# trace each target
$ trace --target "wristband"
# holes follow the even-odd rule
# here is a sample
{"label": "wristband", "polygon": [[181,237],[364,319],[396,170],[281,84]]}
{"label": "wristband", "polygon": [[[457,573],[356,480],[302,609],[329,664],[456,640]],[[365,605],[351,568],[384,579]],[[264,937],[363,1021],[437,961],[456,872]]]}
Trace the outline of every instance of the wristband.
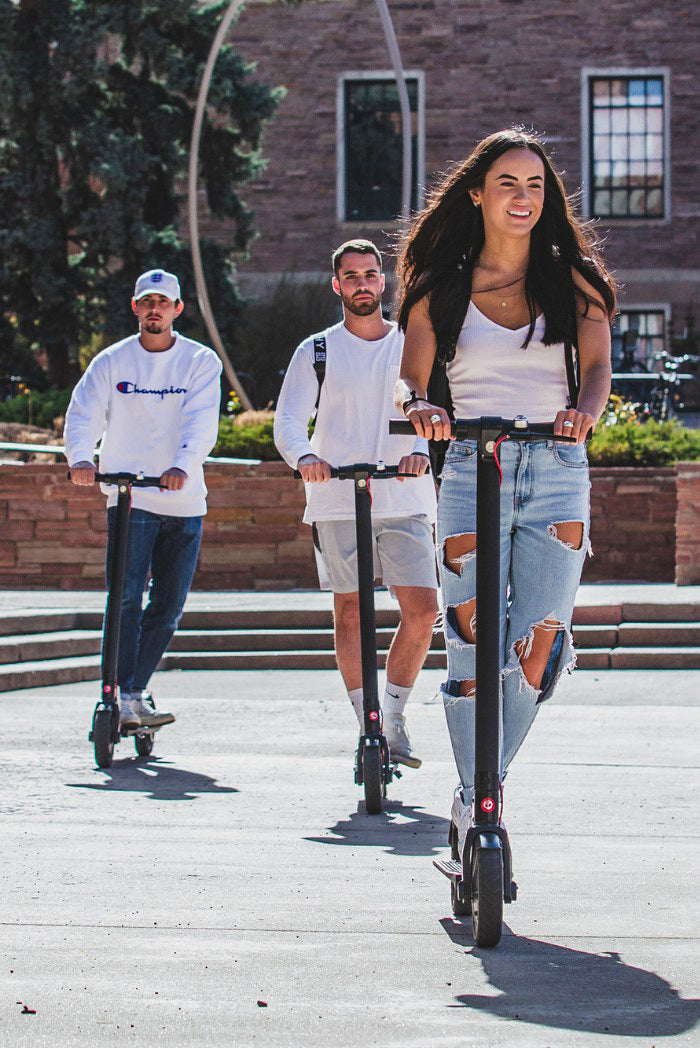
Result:
{"label": "wristband", "polygon": [[402,410],[405,416],[407,407],[414,403],[421,401],[427,402],[426,398],[416,396],[415,390],[410,390],[411,397],[402,403]]}

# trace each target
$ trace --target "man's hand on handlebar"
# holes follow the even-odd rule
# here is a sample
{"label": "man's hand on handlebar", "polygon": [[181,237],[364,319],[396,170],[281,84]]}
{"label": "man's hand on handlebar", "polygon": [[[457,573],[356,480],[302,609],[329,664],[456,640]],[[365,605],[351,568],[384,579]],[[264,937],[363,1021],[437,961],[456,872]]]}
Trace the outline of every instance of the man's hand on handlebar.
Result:
{"label": "man's hand on handlebar", "polygon": [[297,467],[303,481],[307,483],[319,483],[331,480],[331,467],[329,463],[313,455],[305,455],[300,458],[298,462]]}
{"label": "man's hand on handlebar", "polygon": [[[429,457],[424,454],[417,453],[409,455],[403,457],[398,464],[398,472],[404,474],[410,474],[416,476],[422,476],[429,467]],[[406,478],[399,475],[396,479],[403,483]]]}
{"label": "man's hand on handlebar", "polygon": [[595,424],[593,416],[588,413],[581,412],[573,408],[569,408],[558,412],[554,422],[554,435],[567,437],[575,439],[579,443],[583,443]]}
{"label": "man's hand on handlebar", "polygon": [[412,422],[417,434],[427,439],[442,440],[452,440],[451,423],[446,411],[442,408],[431,404],[426,400],[418,400],[406,410],[406,418]]}
{"label": "man's hand on handlebar", "polygon": [[77,463],[70,468],[70,479],[72,483],[81,486],[89,486],[95,484],[96,466],[92,462],[85,460]]}
{"label": "man's hand on handlebar", "polygon": [[172,467],[162,473],[160,480],[160,485],[162,489],[173,491],[181,490],[183,487],[188,476],[186,472],[176,467]]}

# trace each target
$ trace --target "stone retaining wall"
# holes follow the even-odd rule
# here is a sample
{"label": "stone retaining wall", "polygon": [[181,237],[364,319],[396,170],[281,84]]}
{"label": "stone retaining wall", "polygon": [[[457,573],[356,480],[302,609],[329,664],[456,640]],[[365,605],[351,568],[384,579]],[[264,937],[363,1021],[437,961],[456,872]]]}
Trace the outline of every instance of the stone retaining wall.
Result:
{"label": "stone retaining wall", "polygon": [[[258,590],[317,586],[309,527],[300,523],[304,502],[303,488],[282,462],[257,465],[211,465],[205,469],[210,498],[202,552],[194,586],[199,590],[250,589]],[[587,560],[584,581],[618,580],[699,582],[697,521],[700,510],[700,464],[681,464],[675,469],[592,468],[592,543],[595,556]],[[35,463],[0,465],[0,587],[6,589],[101,589],[104,584],[104,549],[106,529],[104,498],[98,489],[76,488],[66,480],[66,465]],[[678,514],[678,561],[676,565],[676,518]],[[677,477],[680,500],[676,507]]]}
{"label": "stone retaining wall", "polygon": [[676,557],[675,580],[677,585],[700,584],[700,463],[681,463],[676,466],[678,502],[676,525]]}

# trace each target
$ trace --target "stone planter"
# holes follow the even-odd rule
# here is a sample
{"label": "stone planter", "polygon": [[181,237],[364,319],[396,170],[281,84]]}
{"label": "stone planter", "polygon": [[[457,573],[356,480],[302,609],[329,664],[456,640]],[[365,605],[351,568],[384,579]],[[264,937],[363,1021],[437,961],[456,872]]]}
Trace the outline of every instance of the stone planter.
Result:
{"label": "stone planter", "polygon": [[[303,486],[282,462],[253,465],[211,465],[206,467],[209,502],[201,558],[193,587],[200,590],[248,589],[263,590],[317,586],[310,528],[300,522],[304,504]],[[592,543],[595,556],[587,560],[583,581],[637,581],[686,583],[699,581],[697,521],[700,510],[700,464],[690,463],[671,469],[592,468]],[[0,465],[0,587],[7,589],[102,589],[104,585],[104,549],[106,533],[104,498],[98,489],[75,488],[66,479],[66,464],[46,463]],[[676,518],[678,513],[678,561],[676,568]],[[680,496],[676,509],[676,482]]]}

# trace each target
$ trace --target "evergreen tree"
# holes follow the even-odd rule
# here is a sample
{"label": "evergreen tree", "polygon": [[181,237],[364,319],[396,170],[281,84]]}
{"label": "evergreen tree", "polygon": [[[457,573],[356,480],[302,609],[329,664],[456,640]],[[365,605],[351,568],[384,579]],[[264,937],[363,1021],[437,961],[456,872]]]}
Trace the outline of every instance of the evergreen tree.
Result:
{"label": "evergreen tree", "polygon": [[[67,386],[78,376],[77,349],[99,333],[107,343],[125,335],[132,324],[128,305],[136,275],[158,265],[181,275],[188,307],[179,328],[203,333],[197,307],[188,245],[182,239],[185,180],[194,107],[204,64],[227,3],[223,0],[207,5],[195,0],[115,0],[0,0],[0,361],[14,361],[31,346],[46,351],[52,384]],[[271,116],[282,93],[251,80],[252,68],[228,45],[219,54],[212,80],[200,151],[200,178],[211,214],[235,219],[234,244],[201,243],[210,296],[223,338],[230,338],[242,304],[235,287],[232,251],[243,253],[252,236],[251,216],[235,190],[261,170],[260,137],[265,121]]]}

